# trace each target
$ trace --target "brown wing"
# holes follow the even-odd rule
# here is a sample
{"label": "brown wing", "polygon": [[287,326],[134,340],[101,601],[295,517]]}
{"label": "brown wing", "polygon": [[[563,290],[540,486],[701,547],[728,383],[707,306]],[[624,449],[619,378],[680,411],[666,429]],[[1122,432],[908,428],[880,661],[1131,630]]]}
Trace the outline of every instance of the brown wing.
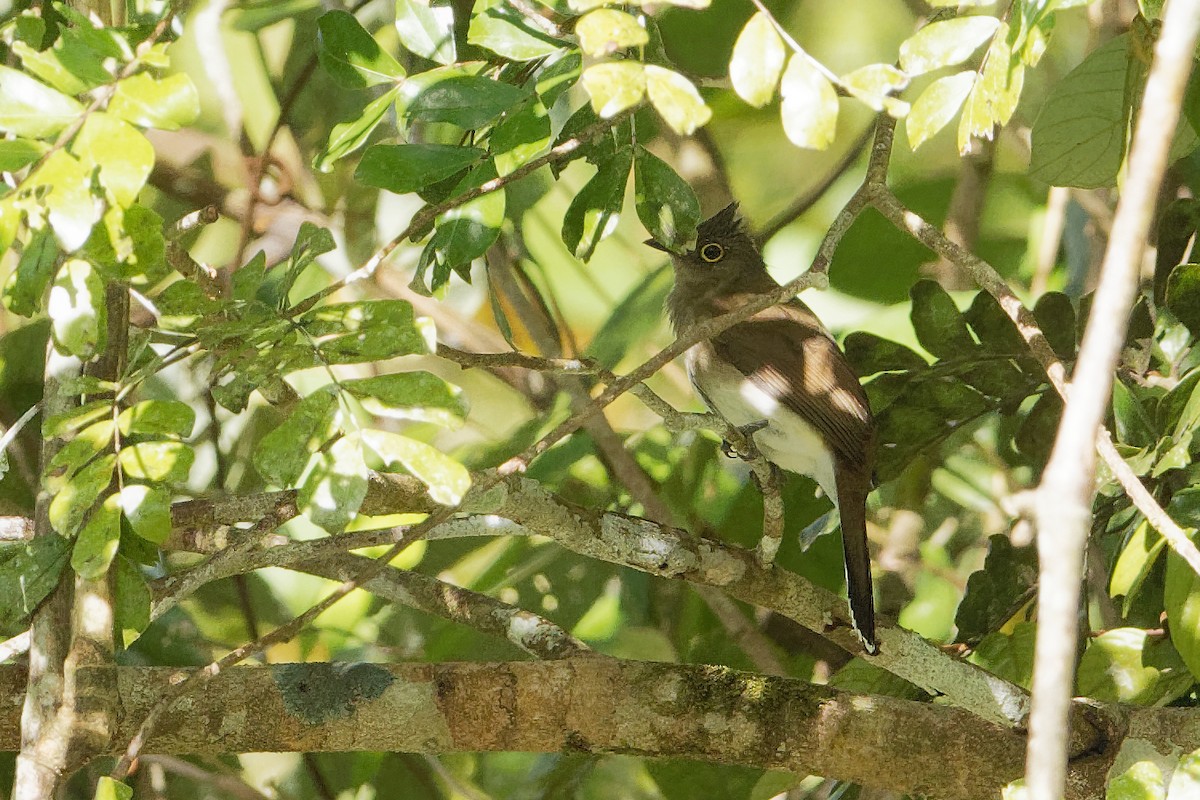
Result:
{"label": "brown wing", "polygon": [[870,475],[873,448],[874,426],[866,396],[855,374],[836,344],[825,333],[818,320],[802,303],[796,302],[769,308],[713,337],[711,343],[718,357],[732,364],[760,388],[768,392],[814,427],[845,466]]}

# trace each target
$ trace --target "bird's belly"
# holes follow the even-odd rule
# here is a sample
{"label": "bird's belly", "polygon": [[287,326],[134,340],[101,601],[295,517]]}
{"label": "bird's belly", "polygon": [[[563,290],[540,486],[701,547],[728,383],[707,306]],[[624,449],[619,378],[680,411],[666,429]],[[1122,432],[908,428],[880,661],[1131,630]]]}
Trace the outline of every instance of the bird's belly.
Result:
{"label": "bird's belly", "polygon": [[834,465],[831,451],[815,428],[737,370],[724,364],[710,362],[703,364],[688,358],[689,376],[708,406],[732,425],[740,427],[766,420],[768,425],[754,434],[754,440],[761,453],[770,461],[783,469],[815,479],[829,497],[836,503],[837,499]]}

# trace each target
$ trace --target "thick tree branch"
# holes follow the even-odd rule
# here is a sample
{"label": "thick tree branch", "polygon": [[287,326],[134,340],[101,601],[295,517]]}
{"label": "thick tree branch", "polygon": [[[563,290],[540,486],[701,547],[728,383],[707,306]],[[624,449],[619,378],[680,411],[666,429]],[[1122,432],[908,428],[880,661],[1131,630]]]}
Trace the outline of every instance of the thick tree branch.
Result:
{"label": "thick tree branch", "polygon": [[[934,795],[947,800],[996,796],[1022,769],[1024,736],[949,706],[845,693],[793,679],[770,677],[715,667],[585,658],[543,662],[449,664],[295,664],[230,669],[175,710],[186,715],[187,724],[160,727],[146,742],[146,752],[224,753],[258,751],[301,752],[379,750],[424,753],[495,751],[617,753],[686,758],[821,774],[904,793]],[[114,672],[124,716],[118,737],[125,740],[174,682],[188,673],[177,668],[87,669],[85,680]],[[16,715],[9,700],[23,692],[23,675],[14,667],[0,669],[0,750],[16,742]],[[1073,798],[1101,796],[1112,749],[1072,764]],[[1193,735],[1189,750],[1200,744]]]}

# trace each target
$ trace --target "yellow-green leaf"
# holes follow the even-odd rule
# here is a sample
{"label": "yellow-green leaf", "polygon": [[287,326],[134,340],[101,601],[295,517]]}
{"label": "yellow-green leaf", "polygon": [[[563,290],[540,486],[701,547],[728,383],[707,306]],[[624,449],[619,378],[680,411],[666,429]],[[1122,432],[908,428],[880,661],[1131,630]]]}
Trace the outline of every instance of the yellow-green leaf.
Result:
{"label": "yellow-green leaf", "polygon": [[914,150],[937,133],[949,123],[958,112],[973,86],[976,76],[974,72],[965,71],[938,79],[925,88],[914,103],[905,121],[907,134],[910,145]]}
{"label": "yellow-green leaf", "polygon": [[649,37],[645,28],[630,14],[612,8],[601,8],[587,13],[577,24],[575,31],[579,39],[582,50],[589,55],[598,57],[607,55],[626,48],[640,46],[648,43]]}
{"label": "yellow-green leaf", "polygon": [[431,498],[436,502],[446,505],[456,505],[471,486],[470,474],[464,466],[427,444],[390,432],[375,430],[362,430],[361,435],[364,448],[378,459],[380,469],[384,471],[396,471],[401,468],[419,478],[427,487]]}
{"label": "yellow-green leaf", "polygon": [[89,171],[98,166],[100,183],[111,193],[119,206],[127,208],[135,202],[153,167],[155,156],[153,147],[143,134],[127,123],[109,114],[96,112],[88,116],[71,146],[71,151]]}
{"label": "yellow-green leaf", "polygon": [[838,111],[838,100],[832,84],[811,62],[806,53],[796,53],[791,58],[783,76],[781,84],[782,104],[781,113],[785,135],[797,146],[814,149],[824,149],[832,143],[836,131]]}
{"label": "yellow-green leaf", "polygon": [[48,186],[48,191],[43,200],[49,212],[49,222],[63,250],[69,253],[79,249],[87,239],[95,223],[100,219],[102,206],[91,192],[92,172],[65,150],[58,150],[53,152],[26,182],[31,187]]}
{"label": "yellow-green leaf", "polygon": [[674,71],[653,65],[645,65],[646,90],[651,102],[659,113],[675,132],[681,135],[689,135],[708,122],[712,114],[693,84],[682,75]]}
{"label": "yellow-green leaf", "polygon": [[1000,29],[1000,20],[990,16],[968,16],[934,22],[924,27],[901,44],[899,52],[900,67],[910,75],[916,75],[961,63]]}
{"label": "yellow-green leaf", "polygon": [[0,66],[0,130],[33,138],[50,138],[66,128],[82,111],[82,106],[75,100],[43,84],[19,71],[6,66]]}
{"label": "yellow-green leaf", "polygon": [[47,308],[51,319],[54,342],[60,352],[86,359],[103,348],[106,326],[107,310],[103,280],[90,262],[79,259],[69,259],[60,269],[51,289]]}
{"label": "yellow-green leaf", "polygon": [[737,94],[752,106],[761,107],[771,100],[779,83],[786,57],[785,46],[770,19],[759,11],[746,24],[735,43],[729,67],[730,79]]}
{"label": "yellow-green leaf", "polygon": [[870,64],[855,70],[841,78],[841,83],[849,93],[876,111],[887,110],[893,117],[903,117],[908,111],[908,104],[888,95],[906,87],[909,79],[903,72],[888,64]]}
{"label": "yellow-green leaf", "polygon": [[975,82],[968,96],[958,131],[958,145],[960,153],[969,153],[972,137],[992,139],[994,126],[1005,124],[1011,117],[1017,106],[1023,86],[1024,64],[1012,59],[1011,47],[1007,42],[1008,26],[1002,23],[995,35],[989,48],[983,72]]}
{"label": "yellow-green leaf", "polygon": [[145,73],[139,73],[118,82],[108,108],[110,113],[139,126],[169,130],[176,130],[194,121],[199,114],[199,96],[190,78],[186,74],[178,73],[158,80]]}
{"label": "yellow-green leaf", "polygon": [[137,484],[125,485],[117,496],[117,502],[123,515],[136,535],[156,544],[160,544],[165,541],[171,531],[170,494],[163,488]]}
{"label": "yellow-green leaf", "polygon": [[180,482],[186,480],[195,455],[190,446],[179,441],[152,441],[138,443],[121,449],[119,456],[119,465],[128,478],[158,482]]}
{"label": "yellow-green leaf", "polygon": [[71,562],[72,568],[84,578],[93,579],[104,575],[116,554],[120,536],[120,507],[115,494],[106,498],[104,502],[96,507],[78,536],[72,553]]}
{"label": "yellow-green leaf", "polygon": [[581,81],[591,100],[592,107],[601,118],[610,118],[640,102],[646,90],[646,75],[641,63],[630,61],[598,63],[586,69],[582,76]]}

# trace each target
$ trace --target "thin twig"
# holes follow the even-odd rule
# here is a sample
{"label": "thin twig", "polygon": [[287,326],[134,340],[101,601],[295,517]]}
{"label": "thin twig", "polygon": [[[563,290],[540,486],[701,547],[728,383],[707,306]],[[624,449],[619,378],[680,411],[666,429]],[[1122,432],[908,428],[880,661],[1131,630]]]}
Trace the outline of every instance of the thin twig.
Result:
{"label": "thin twig", "polygon": [[1026,785],[1032,800],[1054,800],[1064,793],[1068,757],[1067,732],[1074,677],[1079,604],[1085,550],[1095,489],[1094,479],[1096,447],[1126,331],[1129,310],[1137,294],[1139,271],[1159,187],[1168,162],[1171,134],[1176,125],[1200,27],[1200,0],[1173,0],[1167,4],[1131,146],[1126,177],[1101,270],[1101,275],[1055,444],[1038,490],[1036,511],[1039,564],[1038,623],[1035,646],[1032,708],[1025,774]]}

